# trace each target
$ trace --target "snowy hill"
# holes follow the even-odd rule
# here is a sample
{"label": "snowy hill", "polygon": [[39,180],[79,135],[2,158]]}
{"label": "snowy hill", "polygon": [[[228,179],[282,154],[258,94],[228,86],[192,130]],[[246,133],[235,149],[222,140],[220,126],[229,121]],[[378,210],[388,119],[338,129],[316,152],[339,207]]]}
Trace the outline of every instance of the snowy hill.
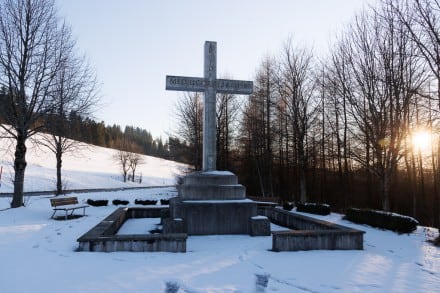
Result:
{"label": "snowy hill", "polygon": [[[186,165],[150,156],[142,156],[144,163],[138,166],[136,176],[142,174],[142,183],[122,182],[122,177],[120,171],[120,167],[113,157],[117,150],[90,145],[73,153],[69,152],[63,155],[63,165],[62,169],[63,179],[63,184],[65,189],[110,188],[150,186],[164,186],[175,185],[176,180],[175,176],[181,174]],[[27,143],[28,151],[26,157],[28,163],[25,175],[25,184],[24,188],[25,192],[36,191],[50,191],[55,190],[56,178],[56,164],[55,155],[43,147],[39,147],[35,144]],[[13,185],[12,183],[14,174],[12,165],[14,148],[10,147],[12,142],[5,139],[0,139],[0,166],[3,166],[3,174],[1,180],[0,193],[9,193],[13,191]]]}

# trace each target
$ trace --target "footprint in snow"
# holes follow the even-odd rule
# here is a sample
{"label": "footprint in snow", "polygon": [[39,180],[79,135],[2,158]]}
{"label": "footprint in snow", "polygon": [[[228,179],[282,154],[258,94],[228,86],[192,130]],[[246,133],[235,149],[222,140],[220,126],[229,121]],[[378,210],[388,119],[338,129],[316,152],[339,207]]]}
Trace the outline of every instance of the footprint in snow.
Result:
{"label": "footprint in snow", "polygon": [[432,271],[426,269],[422,269],[422,271],[434,276],[436,275],[436,273]]}

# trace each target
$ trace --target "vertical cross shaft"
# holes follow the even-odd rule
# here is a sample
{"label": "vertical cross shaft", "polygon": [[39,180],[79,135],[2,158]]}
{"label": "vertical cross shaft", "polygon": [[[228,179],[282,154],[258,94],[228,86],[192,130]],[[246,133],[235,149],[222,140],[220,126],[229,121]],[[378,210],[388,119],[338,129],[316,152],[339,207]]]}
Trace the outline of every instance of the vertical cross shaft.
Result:
{"label": "vertical cross shaft", "polygon": [[216,87],[215,89],[217,60],[216,56],[217,46],[216,42],[210,42],[206,41],[204,47],[204,78],[208,81],[207,86],[204,92],[204,109],[203,140],[203,172],[216,170]]}

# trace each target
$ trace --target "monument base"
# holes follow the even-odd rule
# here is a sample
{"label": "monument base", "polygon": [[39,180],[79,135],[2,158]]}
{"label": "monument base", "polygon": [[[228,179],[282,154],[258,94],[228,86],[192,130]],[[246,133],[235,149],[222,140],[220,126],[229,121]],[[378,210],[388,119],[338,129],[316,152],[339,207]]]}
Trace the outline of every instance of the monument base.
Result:
{"label": "monument base", "polygon": [[[245,197],[245,189],[243,185],[238,184],[238,179],[233,173],[226,171],[212,171],[210,172],[197,172],[189,175],[184,178],[183,183],[179,188],[179,196],[170,200],[170,220],[164,228],[174,232],[172,226],[178,226],[181,220],[186,230],[183,232],[192,235],[240,234],[247,234],[255,236],[267,235],[267,230],[270,230],[270,222],[259,224],[255,218],[257,215],[257,203]],[[261,225],[268,226],[261,229]]]}
{"label": "monument base", "polygon": [[170,212],[171,216],[174,220],[181,219],[185,222],[186,228],[185,232],[189,235],[205,235],[228,234],[251,234],[251,228],[252,218],[257,215],[257,204],[251,200],[247,199],[241,200],[210,200],[200,201],[202,200],[192,201],[183,200],[180,198],[174,198],[170,200]]}

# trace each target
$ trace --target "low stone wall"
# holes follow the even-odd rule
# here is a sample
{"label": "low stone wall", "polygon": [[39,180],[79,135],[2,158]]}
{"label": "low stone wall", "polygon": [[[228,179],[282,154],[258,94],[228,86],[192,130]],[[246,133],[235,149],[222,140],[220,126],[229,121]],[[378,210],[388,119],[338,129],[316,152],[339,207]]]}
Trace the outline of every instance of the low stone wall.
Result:
{"label": "low stone wall", "polygon": [[363,234],[366,232],[358,230],[301,215],[282,210],[278,208],[260,208],[259,212],[270,219],[274,223],[294,230],[280,231],[272,232],[272,251],[278,251],[316,250],[363,250]]}
{"label": "low stone wall", "polygon": [[136,252],[143,251],[147,251],[151,252],[155,251],[174,252],[186,252],[186,244],[187,234],[183,233],[161,234],[129,235],[115,235],[126,219],[133,218],[152,218],[161,217],[164,213],[163,208],[118,208],[111,214],[98,224],[78,239],[79,245],[79,251],[95,251],[100,252],[131,251]]}

